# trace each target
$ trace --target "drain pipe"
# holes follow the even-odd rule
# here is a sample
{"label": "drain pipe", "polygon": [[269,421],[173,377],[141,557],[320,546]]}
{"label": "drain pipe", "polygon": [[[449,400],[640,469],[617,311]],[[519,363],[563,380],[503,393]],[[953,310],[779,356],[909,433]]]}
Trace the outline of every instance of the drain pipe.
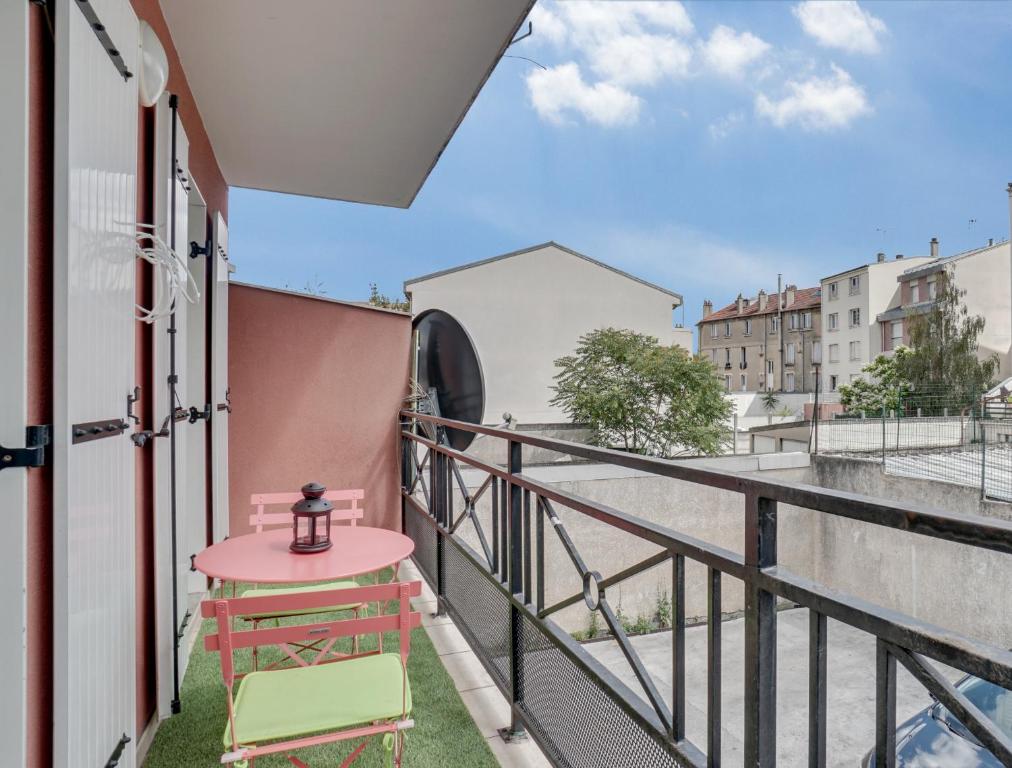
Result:
{"label": "drain pipe", "polygon": [[[179,627],[177,543],[177,495],[176,430],[175,407],[177,400],[176,386],[178,381],[176,369],[176,307],[174,299],[169,318],[169,374],[168,378],[170,467],[170,517],[173,649],[173,697],[171,703],[172,715],[181,712],[179,670],[179,652],[180,638]],[[171,250],[176,251],[176,194],[178,97],[173,94],[169,100],[171,115],[171,151],[169,236]]]}

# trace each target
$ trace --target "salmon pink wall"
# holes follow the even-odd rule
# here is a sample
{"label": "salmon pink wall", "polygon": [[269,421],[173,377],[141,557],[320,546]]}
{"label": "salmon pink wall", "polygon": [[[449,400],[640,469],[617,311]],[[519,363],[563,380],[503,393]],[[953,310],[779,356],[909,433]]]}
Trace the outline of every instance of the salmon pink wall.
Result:
{"label": "salmon pink wall", "polygon": [[409,315],[235,283],[229,289],[229,382],[232,410],[229,422],[229,484],[231,536],[249,532],[250,494],[261,492],[293,491],[313,479],[331,488],[365,488],[365,524],[400,530],[397,413],[407,392],[411,323]]}

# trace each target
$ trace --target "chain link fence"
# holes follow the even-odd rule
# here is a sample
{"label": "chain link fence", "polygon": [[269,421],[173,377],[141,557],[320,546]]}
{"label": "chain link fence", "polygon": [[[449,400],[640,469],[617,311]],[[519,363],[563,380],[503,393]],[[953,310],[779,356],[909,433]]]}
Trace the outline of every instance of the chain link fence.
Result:
{"label": "chain link fence", "polygon": [[941,391],[905,393],[881,411],[852,411],[830,420],[819,420],[817,427],[817,440],[813,432],[813,451],[818,453],[856,456],[879,460],[888,474],[948,482],[979,488],[981,497],[1012,502],[1012,410],[1007,403],[988,403],[981,397]]}

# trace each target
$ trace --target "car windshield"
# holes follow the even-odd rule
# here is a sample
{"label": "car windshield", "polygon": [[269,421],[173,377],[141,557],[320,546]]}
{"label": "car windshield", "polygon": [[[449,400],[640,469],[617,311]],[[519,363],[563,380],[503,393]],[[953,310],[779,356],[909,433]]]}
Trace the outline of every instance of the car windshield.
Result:
{"label": "car windshield", "polygon": [[[959,691],[1002,730],[1007,737],[1012,738],[1012,692],[986,681],[976,678],[969,678],[957,687]],[[960,730],[966,732],[965,728],[945,707],[941,707],[941,712],[944,720],[954,726],[958,726]]]}

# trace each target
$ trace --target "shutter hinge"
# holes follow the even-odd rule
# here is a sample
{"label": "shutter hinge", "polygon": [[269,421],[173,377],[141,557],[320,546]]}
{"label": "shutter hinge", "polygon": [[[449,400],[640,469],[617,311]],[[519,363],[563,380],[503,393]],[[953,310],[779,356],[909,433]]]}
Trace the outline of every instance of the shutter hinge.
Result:
{"label": "shutter hinge", "polygon": [[42,467],[45,463],[45,446],[49,444],[49,425],[35,425],[26,427],[25,448],[6,448],[0,444],[0,470],[13,467]]}
{"label": "shutter hinge", "polygon": [[118,766],[124,750],[127,744],[132,740],[124,732],[109,758],[104,768],[115,768]]}

